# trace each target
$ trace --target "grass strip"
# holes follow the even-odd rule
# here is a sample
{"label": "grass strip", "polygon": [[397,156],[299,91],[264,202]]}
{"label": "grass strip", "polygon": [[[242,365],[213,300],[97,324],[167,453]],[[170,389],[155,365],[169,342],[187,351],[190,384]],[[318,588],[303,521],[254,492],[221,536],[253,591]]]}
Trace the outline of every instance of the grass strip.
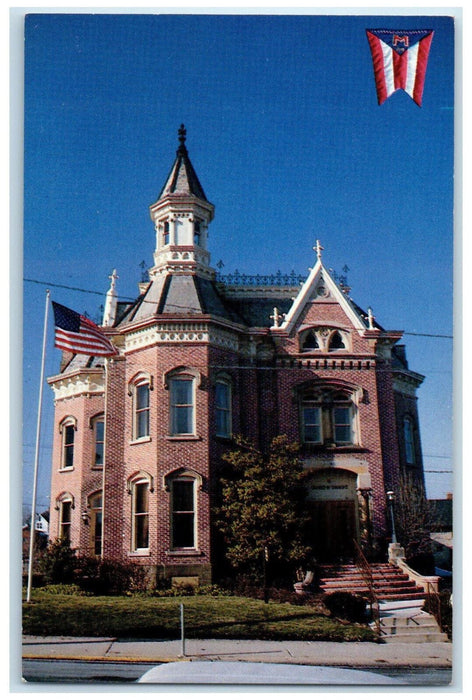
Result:
{"label": "grass strip", "polygon": [[207,596],[190,596],[166,598],[147,596],[86,597],[46,593],[39,590],[33,591],[32,602],[23,606],[23,634],[42,636],[106,636],[139,639],[178,639],[180,635],[180,603],[184,605],[186,638],[193,638],[343,641],[374,641],[375,635],[367,626],[353,623],[345,623],[318,612],[313,607],[271,602],[265,604],[261,601],[249,598],[228,596],[217,597]]}

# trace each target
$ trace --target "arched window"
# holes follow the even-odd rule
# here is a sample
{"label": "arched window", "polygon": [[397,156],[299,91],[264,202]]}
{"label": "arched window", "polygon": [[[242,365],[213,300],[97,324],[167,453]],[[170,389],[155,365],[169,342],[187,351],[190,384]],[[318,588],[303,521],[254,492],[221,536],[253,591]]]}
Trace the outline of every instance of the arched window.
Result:
{"label": "arched window", "polygon": [[201,230],[202,226],[201,225],[201,221],[197,219],[194,223],[194,245],[200,246],[201,240],[201,235],[202,231]]}
{"label": "arched window", "polygon": [[411,465],[415,464],[415,448],[414,437],[413,422],[411,418],[408,416],[404,418],[403,428],[404,426],[404,435],[405,455],[405,459],[407,464]]}
{"label": "arched window", "polygon": [[128,388],[133,400],[132,409],[132,440],[145,440],[150,438],[150,393],[153,387],[151,374],[140,372],[129,382]]}
{"label": "arched window", "polygon": [[307,351],[305,350],[310,350],[319,349],[319,343],[315,333],[313,330],[310,330],[304,337],[302,344],[302,350]]}
{"label": "arched window", "polygon": [[346,345],[344,339],[342,335],[339,331],[336,331],[330,336],[328,348],[330,350],[345,349]]}
{"label": "arched window", "polygon": [[201,377],[199,372],[191,368],[181,366],[174,369],[165,374],[164,379],[164,385],[169,391],[169,430],[171,436],[196,436],[196,423],[195,406],[196,398],[195,394],[197,385],[199,385]]}
{"label": "arched window", "polygon": [[232,390],[231,383],[228,379],[218,378],[215,383],[215,412],[216,434],[219,437],[223,437],[227,438],[231,437],[232,429]]}
{"label": "arched window", "polygon": [[56,508],[59,512],[58,527],[58,537],[62,539],[70,545],[71,541],[72,521],[72,511],[74,508],[74,498],[70,492],[63,492],[56,500]]}
{"label": "arched window", "polygon": [[100,491],[91,495],[88,500],[89,517],[90,549],[91,553],[96,556],[101,556],[102,550],[102,492]]}
{"label": "arched window", "polygon": [[149,549],[149,495],[152,488],[152,480],[150,476],[144,472],[140,472],[133,477],[128,483],[129,491],[131,495],[131,550],[135,552],[147,552]]}
{"label": "arched window", "polygon": [[104,415],[100,414],[92,418],[90,422],[90,426],[93,431],[94,441],[94,450],[92,460],[92,467],[99,468],[103,467],[104,453]]}
{"label": "arched window", "polygon": [[73,469],[74,463],[74,456],[75,434],[77,427],[77,422],[76,418],[72,416],[68,416],[62,420],[59,426],[59,431],[62,436],[60,469],[65,470]]}
{"label": "arched window", "polygon": [[356,419],[357,411],[352,392],[334,387],[308,387],[302,392],[300,404],[301,422],[301,438],[303,443],[323,446],[346,446],[358,443]]}
{"label": "arched window", "polygon": [[197,518],[197,495],[202,483],[202,477],[191,469],[180,469],[168,475],[165,479],[166,488],[170,494],[170,531],[171,549],[176,550],[186,549],[191,550],[197,549],[198,543]]}

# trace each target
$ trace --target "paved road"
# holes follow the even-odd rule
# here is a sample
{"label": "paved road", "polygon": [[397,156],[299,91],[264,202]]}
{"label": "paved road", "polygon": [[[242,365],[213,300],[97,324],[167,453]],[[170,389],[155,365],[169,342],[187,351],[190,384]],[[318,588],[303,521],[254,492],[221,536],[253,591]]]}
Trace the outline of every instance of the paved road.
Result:
{"label": "paved road", "polygon": [[[81,661],[75,660],[71,661],[38,659],[24,659],[23,664],[23,679],[29,683],[54,684],[61,683],[82,684],[131,683],[135,681],[155,664]],[[395,678],[409,685],[422,686],[448,686],[451,681],[451,669],[445,668],[404,668],[400,667],[385,669],[363,667],[363,671],[372,671],[388,678]]]}

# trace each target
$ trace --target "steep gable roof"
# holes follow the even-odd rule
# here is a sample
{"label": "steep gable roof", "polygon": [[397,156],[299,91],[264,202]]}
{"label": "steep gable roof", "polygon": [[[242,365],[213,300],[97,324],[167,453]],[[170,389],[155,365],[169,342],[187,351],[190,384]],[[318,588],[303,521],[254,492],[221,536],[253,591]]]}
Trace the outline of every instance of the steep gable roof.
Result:
{"label": "steep gable roof", "polygon": [[311,302],[317,297],[318,291],[323,284],[331,296],[335,299],[351,322],[354,327],[359,333],[363,333],[367,327],[358,307],[352,303],[334,280],[329,272],[322,264],[319,256],[317,261],[294,301],[284,320],[280,325],[280,329],[285,330],[290,333],[295,326],[307,304]]}

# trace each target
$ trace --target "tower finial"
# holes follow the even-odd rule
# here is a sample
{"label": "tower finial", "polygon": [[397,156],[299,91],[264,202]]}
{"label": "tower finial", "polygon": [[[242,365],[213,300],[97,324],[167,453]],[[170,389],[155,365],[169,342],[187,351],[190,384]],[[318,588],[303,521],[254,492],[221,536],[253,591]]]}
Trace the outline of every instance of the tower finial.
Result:
{"label": "tower finial", "polygon": [[185,144],[186,138],[186,130],[184,124],[181,124],[181,125],[178,131],[179,141],[180,142],[179,151],[186,150]]}
{"label": "tower finial", "polygon": [[323,246],[321,246],[321,244],[319,240],[318,241],[317,239],[316,244],[313,248],[314,251],[316,251],[317,257],[318,260],[321,261],[321,255],[323,250]]}

